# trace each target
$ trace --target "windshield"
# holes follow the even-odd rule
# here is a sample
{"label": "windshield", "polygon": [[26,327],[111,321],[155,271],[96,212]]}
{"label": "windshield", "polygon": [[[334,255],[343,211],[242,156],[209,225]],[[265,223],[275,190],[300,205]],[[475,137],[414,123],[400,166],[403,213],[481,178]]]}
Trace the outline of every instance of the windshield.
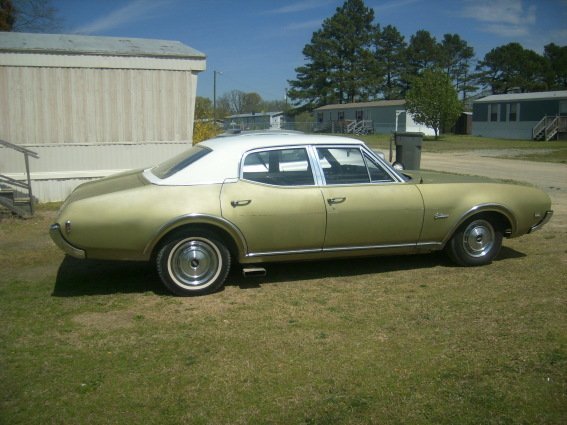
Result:
{"label": "windshield", "polygon": [[151,171],[157,178],[164,179],[170,177],[179,171],[185,168],[211,152],[212,150],[208,148],[199,146],[193,146],[192,148],[152,168]]}

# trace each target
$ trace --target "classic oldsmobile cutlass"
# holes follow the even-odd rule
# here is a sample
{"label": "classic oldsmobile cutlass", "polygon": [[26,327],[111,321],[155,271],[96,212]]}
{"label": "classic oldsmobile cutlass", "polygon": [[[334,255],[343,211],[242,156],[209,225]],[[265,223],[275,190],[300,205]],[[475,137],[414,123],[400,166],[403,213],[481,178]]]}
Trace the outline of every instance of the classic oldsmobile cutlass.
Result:
{"label": "classic oldsmobile cutlass", "polygon": [[542,227],[552,216],[550,197],[539,189],[522,185],[497,183],[477,178],[427,172],[398,172],[360,141],[341,137],[288,134],[249,134],[208,140],[153,168],[128,172],[80,185],[66,200],[50,230],[51,238],[67,254],[78,258],[155,261],[161,281],[176,295],[196,295],[216,291],[223,285],[233,259],[243,265],[245,271],[263,270],[246,267],[264,262],[426,252],[445,249],[452,261],[464,266],[489,264],[499,252],[503,237],[518,237]]}

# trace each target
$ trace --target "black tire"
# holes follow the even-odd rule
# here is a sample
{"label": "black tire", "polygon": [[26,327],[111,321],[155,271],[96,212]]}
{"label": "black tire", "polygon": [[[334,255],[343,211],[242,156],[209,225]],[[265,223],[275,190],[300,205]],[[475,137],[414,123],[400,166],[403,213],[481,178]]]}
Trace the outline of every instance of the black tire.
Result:
{"label": "black tire", "polygon": [[204,231],[184,231],[176,234],[165,243],[159,250],[156,257],[156,264],[158,273],[165,286],[173,293],[180,296],[189,296],[209,294],[216,291],[222,287],[230,269],[231,258],[228,249],[214,234]]}
{"label": "black tire", "polygon": [[490,219],[482,217],[477,217],[469,220],[459,227],[447,245],[446,250],[451,260],[456,263],[462,266],[479,266],[489,264],[498,254],[502,245],[502,233],[493,223]]}

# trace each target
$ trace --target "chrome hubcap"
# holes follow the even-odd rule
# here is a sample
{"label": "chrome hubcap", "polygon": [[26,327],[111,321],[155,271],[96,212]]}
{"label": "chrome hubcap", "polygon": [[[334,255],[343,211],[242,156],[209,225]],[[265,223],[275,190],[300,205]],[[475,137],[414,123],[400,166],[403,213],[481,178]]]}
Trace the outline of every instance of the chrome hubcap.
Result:
{"label": "chrome hubcap", "polygon": [[465,229],[463,242],[463,246],[467,254],[473,257],[482,257],[488,254],[494,245],[495,237],[494,229],[490,223],[484,220],[478,220],[473,222]]}
{"label": "chrome hubcap", "polygon": [[215,246],[205,239],[195,238],[191,238],[179,242],[171,251],[168,264],[169,266],[170,274],[177,284],[187,287],[198,287],[205,286],[211,283],[218,277],[221,267],[221,258],[219,250]]}

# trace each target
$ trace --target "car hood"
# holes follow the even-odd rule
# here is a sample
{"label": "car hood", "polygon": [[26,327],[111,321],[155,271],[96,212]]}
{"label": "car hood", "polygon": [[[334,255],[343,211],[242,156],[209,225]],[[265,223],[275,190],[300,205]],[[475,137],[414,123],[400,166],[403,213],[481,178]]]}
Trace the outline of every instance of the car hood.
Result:
{"label": "car hood", "polygon": [[85,183],[77,187],[68,198],[68,202],[77,201],[82,199],[94,197],[112,193],[131,189],[150,184],[144,179],[142,174],[143,170],[133,170],[122,173],[115,174],[105,178]]}
{"label": "car hood", "polygon": [[429,171],[416,170],[409,171],[405,170],[401,173],[408,177],[410,177],[412,182],[427,184],[446,183],[496,183],[494,182],[503,183],[499,181],[486,177],[454,174],[448,173]]}

